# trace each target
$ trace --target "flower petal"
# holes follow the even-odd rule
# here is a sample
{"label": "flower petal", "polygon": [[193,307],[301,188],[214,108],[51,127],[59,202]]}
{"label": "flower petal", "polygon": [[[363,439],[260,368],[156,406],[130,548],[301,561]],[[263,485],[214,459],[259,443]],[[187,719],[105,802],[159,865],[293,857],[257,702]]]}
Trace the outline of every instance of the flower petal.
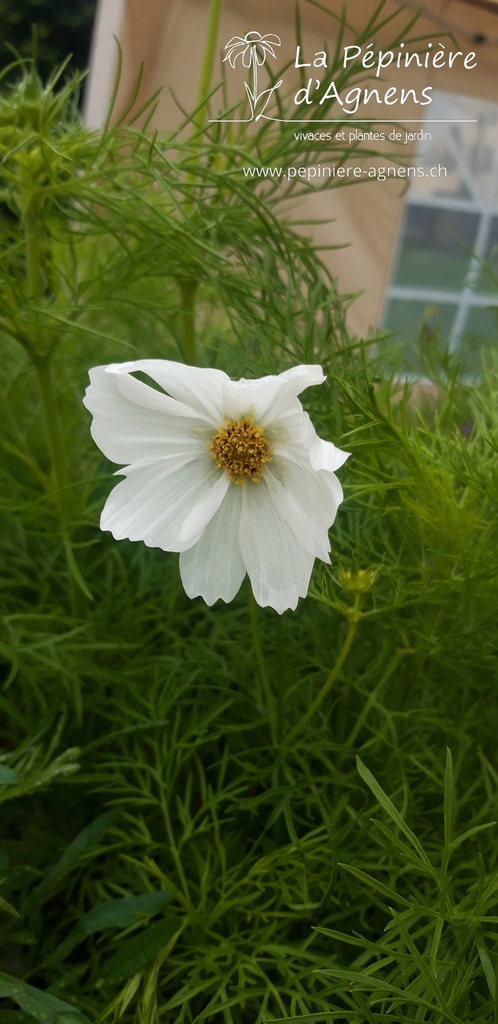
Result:
{"label": "flower petal", "polygon": [[202,493],[183,520],[179,534],[179,542],[183,545],[186,541],[189,545],[196,543],[209,523],[220,507],[230,487],[230,479],[228,473],[217,471],[210,479],[209,486],[203,486]]}
{"label": "flower petal", "polygon": [[329,562],[330,543],[328,532],[335,518],[340,500],[336,501],[337,493],[332,493],[326,478],[332,474],[316,473],[309,466],[305,468],[283,460],[275,460],[265,474],[265,480],[275,514],[288,525],[295,538],[294,544],[300,545],[314,557],[318,557],[325,562]]}
{"label": "flower petal", "polygon": [[90,370],[90,383],[83,401],[85,406],[93,415],[91,433],[97,445],[110,460],[122,465],[142,461],[149,461],[176,453],[183,461],[198,457],[206,448],[212,428],[200,414],[153,388],[148,386],[129,374],[119,374],[104,365]]}
{"label": "flower petal", "polygon": [[238,534],[243,487],[231,485],[220,507],[207,526],[198,542],[180,555],[180,573],[185,591],[190,598],[201,596],[209,606],[219,599],[229,603],[238,591],[245,575],[245,569],[239,549]]}
{"label": "flower petal", "polygon": [[342,466],[349,457],[351,453],[346,452],[338,448],[331,442],[325,441],[318,436],[308,414],[303,409],[303,441],[304,445],[307,450],[311,465],[314,470],[321,470],[334,471]]}
{"label": "flower petal", "polygon": [[320,366],[316,365],[299,365],[276,376],[268,376],[254,380],[242,379],[234,382],[228,378],[223,382],[223,406],[227,418],[236,419],[250,413],[258,424],[264,427],[271,425],[288,407],[290,402],[309,386],[320,384],[326,379]]}
{"label": "flower petal", "polygon": [[101,529],[110,531],[116,539],[143,540],[149,547],[158,547],[166,551],[183,551],[195,543],[223,500],[229,483],[227,475],[219,472],[209,459],[204,458],[179,465],[176,459],[161,459],[149,464],[136,464],[125,471],[125,479],[114,488],[108,498],[101,517]]}
{"label": "flower petal", "polygon": [[318,437],[309,417],[297,400],[294,404],[284,410],[273,422],[270,427],[265,428],[272,450],[273,456],[281,456],[299,465],[317,470],[333,471],[343,465],[350,453],[345,452],[338,448],[331,442],[325,441]]}
{"label": "flower petal", "polygon": [[267,53],[268,53],[275,58],[277,56],[272,46],[264,39],[259,44],[263,52],[263,56],[262,63],[264,63],[265,58]]}
{"label": "flower petal", "polygon": [[121,364],[115,364],[107,367],[107,372],[128,374],[138,372],[147,374],[170,396],[209,420],[212,425],[218,426],[220,422],[222,391],[224,385],[230,378],[221,370],[191,366],[173,361],[157,359],[143,359]]}
{"label": "flower petal", "polygon": [[235,64],[237,57],[241,55],[244,51],[246,46],[245,42],[243,40],[239,40],[239,42],[233,43],[230,47],[227,43],[225,49],[229,50],[223,60],[224,63],[227,59],[228,60],[232,68],[235,68]]}
{"label": "flower petal", "polygon": [[295,610],[299,597],[306,597],[315,556],[298,543],[288,523],[284,522],[277,513],[272,502],[269,488],[264,480],[258,485],[246,485],[242,488],[243,494],[239,532],[239,543],[243,561],[250,579],[255,599],[262,606],[271,606],[280,614],[290,608]]}
{"label": "flower petal", "polygon": [[335,520],[335,516],[339,506],[344,499],[344,493],[340,482],[334,473],[326,472],[320,472],[319,475],[325,485],[329,490],[333,504],[335,508],[334,516],[332,522]]}

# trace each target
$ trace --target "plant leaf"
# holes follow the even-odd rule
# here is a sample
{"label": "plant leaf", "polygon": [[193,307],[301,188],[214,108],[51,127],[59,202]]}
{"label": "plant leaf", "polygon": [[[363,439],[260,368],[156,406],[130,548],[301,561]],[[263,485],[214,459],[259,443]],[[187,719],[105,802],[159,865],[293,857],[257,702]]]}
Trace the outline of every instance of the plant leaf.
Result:
{"label": "plant leaf", "polygon": [[93,908],[79,920],[76,926],[70,934],[57,948],[51,957],[51,961],[61,959],[88,936],[96,932],[111,929],[123,930],[137,924],[142,917],[160,912],[172,899],[171,892],[165,891],[147,893],[136,896],[120,898],[108,901]]}
{"label": "plant leaf", "polygon": [[9,975],[1,972],[0,977],[0,997],[12,999],[20,1008],[28,1013],[42,1024],[66,1024],[62,1015],[69,1014],[71,1018],[66,1018],[68,1024],[70,1019],[71,1024],[89,1024],[89,1020],[68,1004],[49,993],[44,992]]}
{"label": "plant leaf", "polygon": [[121,944],[120,949],[105,965],[101,976],[107,980],[119,982],[125,981],[139,971],[159,954],[182,926],[182,921],[177,915],[167,919],[156,922]]}

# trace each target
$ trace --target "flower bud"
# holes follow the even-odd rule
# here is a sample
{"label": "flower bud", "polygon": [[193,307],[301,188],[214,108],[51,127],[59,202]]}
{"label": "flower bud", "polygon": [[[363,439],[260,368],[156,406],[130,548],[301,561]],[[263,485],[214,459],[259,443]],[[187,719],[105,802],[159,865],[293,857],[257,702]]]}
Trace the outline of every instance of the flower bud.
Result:
{"label": "flower bud", "polygon": [[339,583],[342,589],[350,593],[366,593],[370,591],[374,584],[378,575],[378,571],[370,569],[356,570],[357,569],[345,570],[339,568],[338,573]]}

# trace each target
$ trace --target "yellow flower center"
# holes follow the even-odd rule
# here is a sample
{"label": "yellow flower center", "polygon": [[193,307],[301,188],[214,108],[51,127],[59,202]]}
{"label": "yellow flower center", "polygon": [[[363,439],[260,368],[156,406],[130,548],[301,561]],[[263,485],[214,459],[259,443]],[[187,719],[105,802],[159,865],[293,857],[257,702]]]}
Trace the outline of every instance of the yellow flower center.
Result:
{"label": "yellow flower center", "polygon": [[247,477],[254,483],[259,483],[262,476],[264,464],[271,460],[271,449],[261,427],[253,425],[253,421],[249,416],[235,422],[225,420],[225,425],[213,437],[209,450],[216,461],[216,467],[225,469],[235,483],[240,485],[245,484]]}

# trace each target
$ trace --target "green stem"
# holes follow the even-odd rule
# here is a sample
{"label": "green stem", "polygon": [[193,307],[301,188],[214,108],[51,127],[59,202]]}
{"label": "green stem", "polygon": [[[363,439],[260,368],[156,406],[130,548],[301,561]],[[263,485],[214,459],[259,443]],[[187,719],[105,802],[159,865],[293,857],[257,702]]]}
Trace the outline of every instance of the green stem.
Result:
{"label": "green stem", "polygon": [[[37,374],[50,451],[55,491],[54,497],[59,514],[68,572],[70,601],[73,614],[80,618],[84,613],[83,592],[76,578],[81,578],[72,547],[69,523],[72,513],[72,509],[68,491],[70,480],[64,440],[63,425],[52,370],[52,352],[55,338],[43,335],[39,314],[35,313],[32,326],[33,338],[28,350]],[[26,278],[28,298],[35,301],[41,297],[43,290],[42,259],[39,242],[40,233],[38,204],[35,195],[25,215]]]}
{"label": "green stem", "polygon": [[84,616],[86,607],[83,597],[84,582],[79,583],[75,576],[81,579],[71,541],[71,529],[68,521],[72,514],[72,505],[68,495],[70,480],[63,434],[63,428],[52,371],[50,354],[42,357],[31,355],[37,373],[51,457],[53,478],[56,492],[54,496],[59,514],[67,564],[69,584],[69,596],[73,615],[79,618]]}
{"label": "green stem", "polygon": [[197,287],[196,282],[190,281],[179,281],[181,297],[182,331],[182,344],[185,360],[190,365],[198,365],[197,354],[196,329],[195,320],[195,303]]}
{"label": "green stem", "polygon": [[362,710],[356,719],[354,725],[345,740],[340,739],[344,755],[349,756],[350,751],[368,716],[371,710],[377,703],[378,696],[398,666],[403,655],[404,651],[397,651],[389,663],[386,669],[378,683],[370,694]]}
{"label": "green stem", "polygon": [[[202,143],[202,136],[208,117],[208,110],[207,101],[210,91],[211,83],[217,50],[217,43],[222,10],[223,0],[211,0],[209,12],[206,41],[199,81],[195,115],[192,120],[193,129],[191,142],[193,146],[200,147]],[[196,209],[196,184],[199,174],[191,170],[186,176],[187,196],[183,204],[185,214],[191,219]],[[189,328],[184,318],[184,325],[183,330],[186,361],[192,365],[197,365],[193,319]]]}
{"label": "green stem", "polygon": [[[69,476],[63,439],[63,429],[52,372],[51,359],[52,344],[47,345],[41,335],[39,315],[35,313],[33,324],[33,338],[29,351],[37,373],[52,459],[53,474],[60,493],[58,499],[61,510],[65,502],[62,492],[69,482]],[[41,297],[43,286],[39,240],[39,227],[37,215],[37,205],[34,198],[25,216],[26,275],[28,296],[30,300],[36,300]]]}
{"label": "green stem", "polygon": [[64,489],[69,485],[69,474],[63,437],[63,429],[53,376],[50,356],[33,357],[34,363],[37,373],[52,460],[53,473],[59,494],[58,499],[61,511],[67,509],[67,500],[64,496]]}
{"label": "green stem", "polygon": [[336,660],[322,687],[301,719],[285,738],[284,745],[287,749],[292,744],[297,736],[304,728],[322,704],[330,691],[340,672],[349,652],[356,630],[359,619],[360,596],[357,592],[354,597],[354,603],[349,615],[349,626],[343,643]]}
{"label": "green stem", "polygon": [[183,893],[184,903],[192,918],[196,919],[196,911],[190,895],[189,887],[182,863],[179,851],[176,844],[174,832],[169,811],[168,803],[166,798],[162,781],[163,767],[158,754],[156,761],[156,775],[159,791],[159,800],[163,816],[167,838],[172,858],[178,875],[181,892]]}
{"label": "green stem", "polygon": [[284,649],[283,626],[282,616],[278,616],[276,625],[277,637],[277,653],[276,676],[276,738],[278,746],[281,743],[284,729]]}
{"label": "green stem", "polygon": [[275,746],[277,745],[278,727],[273,696],[262,649],[259,629],[258,618],[257,604],[252,593],[250,594],[250,615],[253,647],[263,687],[269,723],[272,742]]}
{"label": "green stem", "polygon": [[39,242],[39,227],[37,224],[37,218],[35,210],[30,210],[25,215],[26,272],[29,298],[33,298],[40,295],[42,290],[41,261]]}
{"label": "green stem", "polygon": [[[41,266],[41,257],[39,240],[40,234],[38,211],[38,206],[35,195],[31,201],[24,217],[24,230],[26,257],[27,300],[36,300],[40,298],[43,290],[43,282]],[[41,354],[44,350],[41,334],[39,313],[35,311],[33,317],[31,329],[32,337],[28,349],[31,354],[36,353]]]}
{"label": "green stem", "polygon": [[195,130],[203,130],[208,114],[206,102],[209,95],[217,50],[217,46],[221,16],[223,4],[223,0],[211,0],[208,23],[206,40],[199,82],[196,109],[202,108],[195,118]]}

